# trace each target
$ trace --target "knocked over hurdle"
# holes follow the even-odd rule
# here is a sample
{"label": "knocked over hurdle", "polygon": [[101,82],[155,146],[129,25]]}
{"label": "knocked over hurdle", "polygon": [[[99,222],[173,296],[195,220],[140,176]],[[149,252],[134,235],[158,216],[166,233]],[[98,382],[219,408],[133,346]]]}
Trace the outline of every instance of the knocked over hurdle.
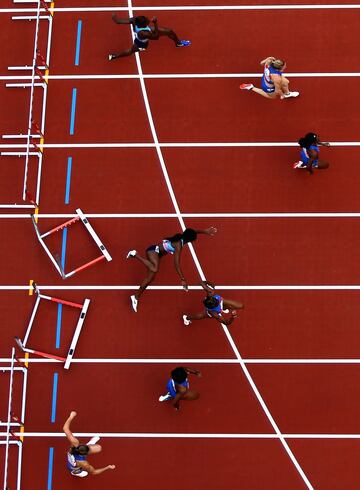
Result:
{"label": "knocked over hurdle", "polygon": [[[32,220],[38,240],[51,260],[56,269],[64,280],[72,276],[78,272],[87,268],[105,259],[109,262],[112,258],[86,217],[79,207],[76,211],[77,216],[54,228],[42,234],[41,235],[37,223],[37,218],[32,214]],[[43,239],[54,233],[64,229],[73,224],[79,221],[80,219],[83,224],[100,250],[101,251],[101,255],[94,259],[82,265],[67,273],[66,273],[58,255],[53,256]]]}
{"label": "knocked over hurdle", "polygon": [[[64,362],[64,369],[69,369],[74,353],[84,322],[90,302],[90,299],[85,299],[83,304],[73,302],[41,294],[40,290],[34,282],[32,286],[36,294],[36,299],[26,331],[23,341],[19,337],[15,337],[15,340],[18,346],[23,352],[40,356],[46,358]],[[27,343],[32,329],[37,311],[41,300],[47,300],[59,304],[79,309],[80,313],[74,333],[70,345],[67,356],[66,358],[54,354],[48,353],[27,347]]]}

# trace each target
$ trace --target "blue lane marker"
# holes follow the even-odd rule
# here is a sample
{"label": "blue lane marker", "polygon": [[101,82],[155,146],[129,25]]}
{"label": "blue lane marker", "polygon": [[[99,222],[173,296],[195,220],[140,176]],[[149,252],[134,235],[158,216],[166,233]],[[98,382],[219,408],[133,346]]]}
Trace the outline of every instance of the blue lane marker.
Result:
{"label": "blue lane marker", "polygon": [[62,314],[62,307],[63,305],[59,303],[58,306],[57,318],[56,337],[55,347],[58,349],[60,348],[61,332]]}
{"label": "blue lane marker", "polygon": [[49,451],[48,470],[48,477],[47,490],[52,490],[52,482],[53,470],[54,452],[54,448],[50,446]]}
{"label": "blue lane marker", "polygon": [[70,200],[70,184],[71,180],[72,162],[72,157],[70,156],[68,157],[67,172],[66,182],[65,199],[65,204],[69,204]]}
{"label": "blue lane marker", "polygon": [[56,409],[57,399],[58,379],[58,373],[54,373],[53,382],[52,401],[51,420],[52,423],[55,423],[56,417]]}
{"label": "blue lane marker", "polygon": [[78,20],[77,31],[76,49],[75,54],[75,60],[74,62],[75,66],[79,66],[80,52],[81,39],[82,25],[82,20]]}
{"label": "blue lane marker", "polygon": [[70,135],[74,135],[75,117],[76,108],[77,90],[76,88],[73,88],[72,93],[71,113],[70,122]]}
{"label": "blue lane marker", "polygon": [[61,266],[64,271],[65,269],[66,250],[67,238],[67,228],[65,228],[63,229],[62,238],[62,242],[61,261]]}

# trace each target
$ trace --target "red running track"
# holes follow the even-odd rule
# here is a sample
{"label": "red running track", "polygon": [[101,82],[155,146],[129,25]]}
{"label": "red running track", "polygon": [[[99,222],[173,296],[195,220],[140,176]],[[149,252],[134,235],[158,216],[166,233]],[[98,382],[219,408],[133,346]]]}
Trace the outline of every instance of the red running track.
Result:
{"label": "red running track", "polygon": [[[191,382],[201,393],[199,401],[177,412],[157,402],[173,363],[74,364],[68,373],[58,364],[30,364],[26,431],[59,432],[69,410],[77,408],[80,416],[73,428],[85,432],[193,432],[269,434],[274,433],[237,362],[192,364],[203,371],[203,378]],[[293,77],[290,84],[301,92],[301,99],[273,103],[237,89],[242,79],[230,78],[145,80],[158,137],[161,143],[264,142],[294,142],[305,132],[313,129],[329,141],[358,141],[359,112],[354,100],[357,78],[343,78]],[[201,12],[158,12],[159,22],[170,25],[194,44],[187,50],[176,50],[164,39],[141,56],[144,73],[259,73],[258,61],[265,56],[260,39],[269,25],[279,24],[266,48],[288,59],[290,72],[353,71],[357,59],[356,36],[359,21],[353,10],[312,10]],[[322,156],[331,162],[331,170],[312,177],[291,171],[290,164],[298,155],[297,147],[244,148],[167,148],[162,151],[181,211],[190,213],[249,212],[358,212],[357,149],[337,147],[324,150]],[[206,276],[221,285],[358,285],[358,219],[316,218],[186,218],[186,225],[198,228],[217,225],[220,234],[211,240],[201,237],[195,247]],[[186,475],[170,483],[175,488],[231,488],[239,485],[250,490],[264,488],[290,489],[304,488],[303,482],[277,439],[103,439],[104,451],[95,464],[117,463],[118,471],[102,475],[103,488],[142,488],[145,477],[149,488],[158,488],[165,474],[174,475],[186,454]],[[77,358],[195,359],[236,360],[220,326],[209,320],[185,328],[180,322],[183,312],[197,311],[201,304],[201,292],[147,291],[136,316],[129,311],[129,289],[122,291],[60,291],[58,296],[78,302],[88,295],[92,301],[76,353]],[[246,359],[358,358],[358,291],[227,291],[224,296],[244,300],[246,307],[230,330],[237,348]],[[173,205],[166,188],[154,148],[73,149],[45,148],[41,212],[72,213],[80,205],[85,212],[120,213],[174,213]],[[280,429],[287,434],[357,433],[358,365],[299,363],[260,363],[247,365]],[[79,143],[153,143],[138,79],[50,80],[45,143],[61,145]],[[51,74],[137,74],[134,57],[109,64],[105,58],[109,50],[125,48],[131,40],[128,28],[111,23],[110,13],[55,13]],[[138,262],[125,262],[126,251],[134,247],[140,250],[179,229],[177,218],[90,219],[115,260],[75,276],[67,285],[137,285],[145,272]],[[354,489],[360,484],[356,465],[360,448],[356,440],[290,439],[289,446],[315,489]],[[41,284],[64,285],[34,237],[30,219],[1,219],[0,285],[25,285],[34,278]],[[53,488],[94,487],[98,482],[72,480],[64,469],[65,439],[27,437],[24,446],[23,488],[43,488],[47,483],[47,462],[49,447],[55,448]],[[4,344],[1,355],[7,356],[14,335],[23,333],[33,301],[25,291],[2,291],[0,311]],[[0,128],[3,133],[17,132],[26,122],[27,93],[2,88],[0,94],[3,111]],[[68,268],[94,257],[97,249],[79,223],[69,230],[66,263]],[[57,313],[47,305],[39,314],[31,340],[37,348],[54,349]],[[19,64],[28,62],[28,50],[20,47],[31,38],[30,29],[8,29],[9,18],[0,13],[6,39],[11,39]],[[3,198],[17,200],[19,168],[2,158],[0,178],[8,183]],[[180,285],[170,258],[163,263],[155,285]],[[53,372],[59,372],[59,394],[55,424],[50,422]],[[66,350],[75,318],[64,311],[60,352]],[[77,21],[84,20],[80,68],[73,65]],[[189,284],[197,284],[200,276],[187,250],[182,262]],[[70,206],[64,204],[67,156],[73,156]],[[75,86],[78,91],[75,134],[69,135],[71,92]],[[39,219],[42,231],[62,222],[60,218]],[[51,250],[61,251],[61,234],[48,239]],[[36,450],[43,469],[33,476],[32,455]],[[236,47],[224,30],[241,37]],[[6,58],[2,71],[14,61]]]}

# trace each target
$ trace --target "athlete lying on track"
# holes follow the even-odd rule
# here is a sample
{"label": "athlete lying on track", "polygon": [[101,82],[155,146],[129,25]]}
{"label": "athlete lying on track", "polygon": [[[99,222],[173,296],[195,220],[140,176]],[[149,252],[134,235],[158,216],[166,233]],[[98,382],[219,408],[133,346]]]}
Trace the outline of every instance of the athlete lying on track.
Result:
{"label": "athlete lying on track", "polygon": [[182,233],[163,239],[161,243],[156,245],[152,245],[147,248],[146,253],[147,258],[140,256],[136,250],[129,251],[126,258],[136,258],[146,266],[148,271],[148,275],[141,284],[137,293],[131,296],[132,311],[137,312],[138,299],[148,286],[154,279],[159,269],[160,259],[165,255],[170,254],[174,254],[174,260],[175,268],[180,278],[184,291],[189,289],[180,265],[180,259],[183,248],[185,244],[195,241],[198,234],[204,234],[212,236],[217,232],[217,228],[211,227],[204,230],[195,230],[188,228]]}
{"label": "athlete lying on track", "polygon": [[[242,309],[245,307],[242,303],[235,301],[226,299],[215,293],[215,287],[211,282],[202,281],[201,285],[207,293],[206,298],[202,301],[205,307],[205,311],[192,315],[183,315],[183,321],[186,326],[190,325],[193,320],[200,320],[208,318],[214,318],[219,322],[226,325],[230,325],[238,315],[236,309]],[[231,315],[228,319],[224,318],[223,313],[227,314],[229,311]]]}
{"label": "athlete lying on track", "polygon": [[[150,40],[157,40],[161,37],[167,37],[174,41],[176,47],[183,47],[188,46],[192,43],[187,40],[180,40],[176,34],[172,29],[160,27],[158,26],[156,17],[153,17],[150,21],[147,17],[142,16],[126,19],[119,19],[115,13],[111,15],[113,20],[116,24],[131,24],[134,32],[134,43],[132,47],[119,53],[113,53],[108,55],[109,61],[122,57],[128,56],[140,51],[144,51],[148,48]],[[153,26],[150,26],[151,22]]]}
{"label": "athlete lying on track", "polygon": [[200,371],[196,370],[186,367],[178,367],[171,371],[171,378],[168,382],[166,386],[167,390],[166,394],[159,397],[159,401],[162,402],[172,400],[173,407],[177,410],[181,409],[180,408],[180,400],[193,401],[199,398],[200,394],[196,391],[189,390],[189,382],[187,376],[189,374],[193,374],[199,377],[202,376]]}
{"label": "athlete lying on track", "polygon": [[71,475],[79,477],[85,477],[89,475],[98,475],[106,471],[115,469],[115,465],[109,465],[103,468],[96,469],[86,461],[88,455],[99,453],[102,449],[101,445],[95,444],[99,439],[99,437],[95,437],[89,441],[86,445],[80,444],[78,439],[71,433],[70,427],[72,420],[76,417],[77,413],[73,410],[64,425],[63,429],[71,445],[71,446],[67,453],[67,467],[71,474]]}
{"label": "athlete lying on track", "polygon": [[319,160],[319,156],[320,152],[319,146],[330,146],[329,142],[321,142],[317,134],[313,133],[307,133],[304,138],[302,138],[297,142],[301,147],[300,160],[294,163],[293,166],[294,169],[305,169],[311,174],[313,174],[313,169],[325,169],[329,167],[329,163]]}
{"label": "athlete lying on track", "polygon": [[289,81],[282,73],[286,67],[285,61],[272,57],[268,57],[259,63],[264,66],[264,72],[261,81],[262,88],[260,89],[249,83],[244,83],[240,85],[240,89],[245,90],[250,90],[267,98],[274,99],[278,97],[282,99],[299,96],[299,92],[289,92]]}

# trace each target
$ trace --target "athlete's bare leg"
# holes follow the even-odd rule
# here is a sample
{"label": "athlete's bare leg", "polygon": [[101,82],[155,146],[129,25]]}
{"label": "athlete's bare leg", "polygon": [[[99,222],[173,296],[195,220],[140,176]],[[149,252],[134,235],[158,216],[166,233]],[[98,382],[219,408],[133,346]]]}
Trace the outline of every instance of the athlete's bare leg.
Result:
{"label": "athlete's bare leg", "polygon": [[270,99],[274,99],[278,96],[274,93],[268,93],[261,89],[256,87],[253,87],[251,91],[256,93],[266,98]]}
{"label": "athlete's bare leg", "polygon": [[172,40],[174,41],[175,45],[178,45],[180,42],[180,40],[176,34],[172,29],[168,28],[158,27],[159,36],[163,36],[168,37]]}

